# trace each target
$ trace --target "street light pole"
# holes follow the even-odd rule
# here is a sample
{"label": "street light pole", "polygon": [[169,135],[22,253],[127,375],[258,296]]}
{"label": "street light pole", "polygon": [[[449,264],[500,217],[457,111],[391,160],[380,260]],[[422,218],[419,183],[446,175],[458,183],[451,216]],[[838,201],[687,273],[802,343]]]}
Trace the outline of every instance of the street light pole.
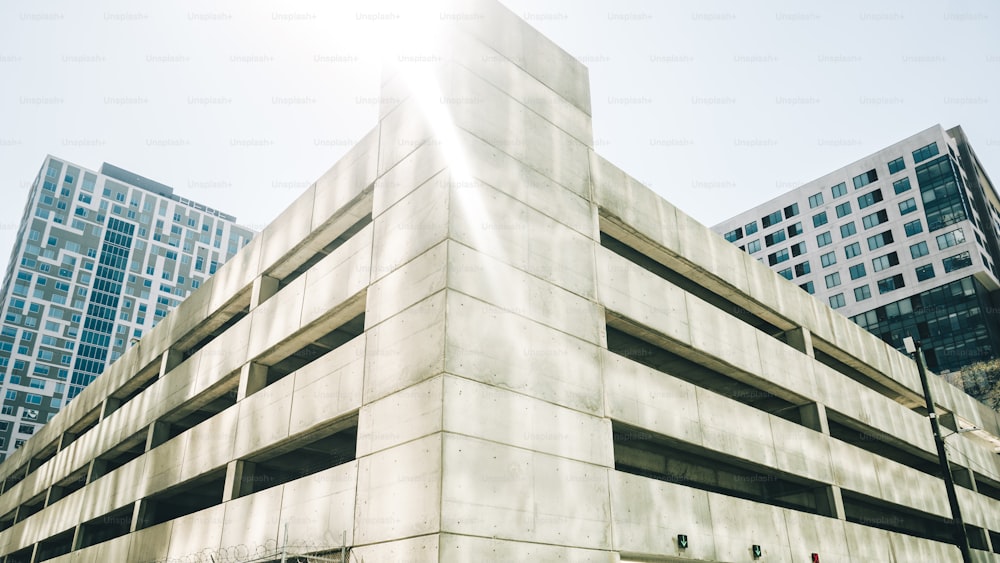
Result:
{"label": "street light pole", "polygon": [[941,434],[926,372],[924,355],[919,341],[915,342],[911,337],[905,337],[904,342],[906,349],[916,361],[926,403],[926,408],[931,425],[937,451],[939,462],[945,483],[952,514],[954,529],[954,539],[961,552],[964,563],[972,563],[970,548],[968,538],[957,497],[954,481],[948,460],[944,440]]}

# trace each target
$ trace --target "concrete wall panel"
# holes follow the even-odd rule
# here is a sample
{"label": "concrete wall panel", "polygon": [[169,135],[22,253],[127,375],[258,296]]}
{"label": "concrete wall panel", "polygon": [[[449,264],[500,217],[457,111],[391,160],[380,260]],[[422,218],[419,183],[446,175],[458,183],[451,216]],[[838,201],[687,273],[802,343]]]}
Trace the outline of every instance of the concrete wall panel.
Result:
{"label": "concrete wall panel", "polygon": [[592,465],[454,434],[445,434],[442,503],[442,530],[447,532],[598,549],[609,549],[611,544],[610,510],[606,469]]}
{"label": "concrete wall panel", "polygon": [[289,376],[294,379],[289,428],[289,433],[293,435],[307,431],[330,420],[361,408],[364,374],[364,365],[365,337],[362,335],[318,359]]}
{"label": "concrete wall panel", "polygon": [[356,558],[361,561],[374,561],[390,563],[439,563],[440,559],[439,552],[439,534],[431,534],[395,541],[384,542],[372,545],[364,545],[352,549],[352,558]]}
{"label": "concrete wall panel", "polygon": [[440,562],[461,563],[472,561],[490,561],[494,562],[507,561],[557,561],[569,563],[616,563],[620,560],[616,552],[599,550],[579,549],[559,546],[500,540],[502,539],[476,537],[450,534],[441,534],[441,545]]}
{"label": "concrete wall panel", "polygon": [[142,530],[130,535],[131,538],[128,561],[153,561],[167,557],[173,523],[169,521],[165,523]]}
{"label": "concrete wall panel", "polygon": [[449,324],[445,371],[481,382],[506,388],[557,404],[599,415],[603,410],[603,397],[597,392],[601,387],[598,347],[462,294],[448,291],[448,314]]}
{"label": "concrete wall panel", "polygon": [[339,546],[344,539],[343,532],[346,532],[347,545],[353,545],[355,495],[357,484],[358,463],[354,461],[284,484],[281,499],[281,524],[278,531],[284,536],[284,524],[288,524],[289,544],[294,545],[309,545],[324,544],[330,546]]}
{"label": "concrete wall panel", "polygon": [[[224,511],[220,544],[222,548],[239,545],[260,546],[271,540],[280,541],[283,535],[279,525],[281,514],[283,487],[275,487],[247,496],[232,500],[217,508]],[[173,551],[173,541],[170,549]]]}
{"label": "concrete wall panel", "polygon": [[293,250],[298,249],[311,233],[313,213],[315,208],[316,184],[307,189],[255,238],[260,240],[260,263],[259,272],[267,274],[277,267],[279,271],[283,271],[281,264]]}
{"label": "concrete wall panel", "polygon": [[443,378],[438,376],[409,387],[365,405],[359,413],[357,454],[361,457],[419,438],[441,431],[443,418],[442,407]]}
{"label": "concrete wall panel", "polygon": [[237,406],[239,413],[236,427],[234,454],[236,458],[241,458],[288,437],[294,386],[294,377],[286,377],[241,400]]}
{"label": "concrete wall panel", "polygon": [[377,127],[366,135],[356,144],[330,169],[315,182],[314,206],[310,225],[313,230],[318,229],[340,213],[346,205],[374,183],[377,173],[379,134],[379,128]]}
{"label": "concrete wall panel", "polygon": [[592,298],[595,292],[593,264],[593,248],[591,240],[498,191],[483,187],[473,189],[458,187],[457,182],[452,190],[450,237],[474,249],[582,296]]}
{"label": "concrete wall panel", "polygon": [[[588,198],[590,187],[587,176],[578,171],[573,175],[546,174],[509,155],[504,146],[496,146],[465,131],[459,131],[457,135],[471,176],[492,187],[501,191],[590,238],[595,235],[591,214],[591,205]],[[474,189],[478,187],[474,182],[467,187]],[[567,186],[558,182],[570,182]]]}
{"label": "concrete wall panel", "polygon": [[439,292],[367,331],[364,403],[369,403],[379,398],[440,373],[444,368],[445,338],[444,329],[446,292]]}
{"label": "concrete wall panel", "polygon": [[615,420],[687,442],[699,444],[703,442],[702,431],[695,386],[602,349],[606,400],[606,416]]}
{"label": "concrete wall panel", "polygon": [[355,513],[355,542],[361,544],[387,541],[436,532],[441,529],[441,497],[442,439],[439,433],[358,459],[358,486]]}
{"label": "concrete wall panel", "polygon": [[[429,122],[430,117],[427,113],[438,103],[439,93],[435,96],[433,76],[422,78],[411,73],[398,76],[398,91],[390,93],[386,98],[390,97],[401,100],[395,108],[380,118],[379,126],[380,136],[377,176],[381,176],[401,162],[417,147],[426,142],[441,142],[434,139],[440,135]],[[425,88],[419,95],[413,95],[414,89]],[[443,121],[437,121],[443,126]]]}
{"label": "concrete wall panel", "polygon": [[372,265],[372,282],[394,270],[444,240],[447,236],[448,222],[448,185],[451,180],[448,171],[444,171],[422,185],[391,208],[375,219],[373,240],[374,250]]}
{"label": "concrete wall panel", "polygon": [[603,321],[603,312],[597,304],[511,266],[458,243],[449,242],[447,271],[449,287],[501,308],[596,344],[600,344],[600,328]]}
{"label": "concrete wall panel", "polygon": [[[713,523],[708,500],[709,493],[680,485],[636,476],[616,471],[609,471],[611,497],[612,527],[614,533],[613,548],[624,553],[665,555],[718,562],[713,532]],[[675,541],[678,534],[688,535],[689,547],[682,551]]]}
{"label": "concrete wall panel", "polygon": [[609,467],[615,466],[611,446],[611,425],[609,420],[585,414],[503,389],[451,376],[444,376],[444,427],[446,431],[471,436],[535,451]]}
{"label": "concrete wall panel", "polygon": [[[172,521],[171,531],[167,557],[174,558],[180,558],[197,556],[206,550],[214,551],[227,544],[220,544],[225,521],[226,505],[219,505],[196,512]],[[262,514],[259,518],[263,519],[267,517]],[[238,543],[245,543],[244,539]]]}
{"label": "concrete wall panel", "polygon": [[524,70],[524,61],[513,61],[502,55],[485,44],[465,34],[454,34],[448,44],[443,47],[456,63],[516,100],[577,139],[589,146],[593,144],[593,137],[590,117],[588,112],[574,105],[558,92],[541,83]]}
{"label": "concrete wall panel", "polygon": [[[777,461],[769,414],[738,403],[732,400],[701,388],[696,388],[695,392],[697,399],[702,435],[702,445],[707,448],[769,467],[774,467]],[[733,423],[738,420],[738,424]]]}
{"label": "concrete wall panel", "polygon": [[450,162],[442,142],[437,139],[422,140],[396,139],[397,144],[411,144],[413,150],[395,164],[392,168],[387,170],[376,180],[373,198],[373,217],[378,217],[397,202],[446,168]]}
{"label": "concrete wall panel", "polygon": [[683,345],[690,345],[691,330],[689,326],[686,293],[679,288],[605,248],[596,248],[598,300],[607,310],[624,316],[651,329]]}
{"label": "concrete wall panel", "polygon": [[448,245],[442,242],[372,284],[367,295],[367,304],[365,321],[366,327],[372,327],[434,293],[444,289],[448,270]]}

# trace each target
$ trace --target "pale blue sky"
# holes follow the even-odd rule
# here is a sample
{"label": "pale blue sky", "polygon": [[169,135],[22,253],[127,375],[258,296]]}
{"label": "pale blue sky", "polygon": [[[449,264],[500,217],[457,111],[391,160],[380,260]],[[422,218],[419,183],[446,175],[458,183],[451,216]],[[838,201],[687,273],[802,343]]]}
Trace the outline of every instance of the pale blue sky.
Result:
{"label": "pale blue sky", "polygon": [[[769,2],[642,0],[603,2],[580,0],[508,0],[504,3],[590,67],[596,150],[708,226],[932,125],[963,125],[988,172],[1000,179],[1000,2],[981,0],[946,2]],[[401,11],[396,3],[344,1],[241,2],[216,0],[161,3],[4,0],[0,7],[0,175],[4,180],[0,202],[0,269],[5,267],[30,183],[48,152],[91,169],[107,161],[174,187],[180,194],[238,216],[241,223],[261,229],[375,124],[380,41],[387,25],[361,15]]]}

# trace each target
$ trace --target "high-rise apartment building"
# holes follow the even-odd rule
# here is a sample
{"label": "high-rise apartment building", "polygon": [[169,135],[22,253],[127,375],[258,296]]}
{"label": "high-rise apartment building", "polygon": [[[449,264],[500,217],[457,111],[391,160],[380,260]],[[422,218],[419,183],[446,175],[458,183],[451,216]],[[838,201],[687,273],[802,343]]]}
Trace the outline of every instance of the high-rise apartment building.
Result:
{"label": "high-rise apartment building", "polygon": [[4,393],[0,421],[0,460],[34,434],[37,426],[47,421],[138,339],[252,238],[254,232],[236,225],[234,217],[175,195],[169,187],[106,163],[97,172],[48,156],[30,190],[0,294],[0,392]]}
{"label": "high-rise apartment building", "polygon": [[960,126],[947,130],[937,125],[712,227],[727,239],[899,350],[906,335],[923,341],[929,366],[937,372],[955,371],[973,362],[1000,356],[1000,324],[994,310],[995,291],[1000,287],[997,265],[1000,260],[1000,199]]}

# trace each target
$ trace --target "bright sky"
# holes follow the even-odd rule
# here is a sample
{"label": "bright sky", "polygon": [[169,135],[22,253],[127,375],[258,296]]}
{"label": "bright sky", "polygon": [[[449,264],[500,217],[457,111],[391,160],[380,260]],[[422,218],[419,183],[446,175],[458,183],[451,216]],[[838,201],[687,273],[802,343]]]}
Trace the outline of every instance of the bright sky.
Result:
{"label": "bright sky", "polygon": [[[590,67],[596,150],[703,223],[710,225],[935,124],[963,126],[988,172],[1000,180],[1000,3],[991,0],[866,2],[623,0],[504,0],[509,7]],[[0,5],[0,255],[0,273],[5,267],[30,184],[48,153],[96,170],[104,160],[174,187],[182,195],[237,216],[242,224],[261,229],[375,124],[380,41],[387,24],[370,15],[400,13],[399,4],[377,1],[296,0],[270,3],[215,0],[168,2],[106,1],[100,4],[53,0],[4,0]]]}

